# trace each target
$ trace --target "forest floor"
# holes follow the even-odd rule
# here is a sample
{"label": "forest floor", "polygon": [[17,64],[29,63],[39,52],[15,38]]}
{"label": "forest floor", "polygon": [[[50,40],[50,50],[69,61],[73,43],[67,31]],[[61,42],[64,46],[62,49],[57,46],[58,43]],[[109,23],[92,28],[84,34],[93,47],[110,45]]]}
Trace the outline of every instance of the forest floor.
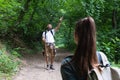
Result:
{"label": "forest floor", "polygon": [[13,78],[13,80],[62,80],[60,72],[61,61],[62,61],[64,57],[68,56],[70,53],[70,52],[63,49],[58,49],[57,52],[55,59],[54,66],[55,70],[46,70],[46,65],[44,59],[44,58],[41,52],[34,54],[24,54],[23,58],[22,59],[22,63],[24,64]]}

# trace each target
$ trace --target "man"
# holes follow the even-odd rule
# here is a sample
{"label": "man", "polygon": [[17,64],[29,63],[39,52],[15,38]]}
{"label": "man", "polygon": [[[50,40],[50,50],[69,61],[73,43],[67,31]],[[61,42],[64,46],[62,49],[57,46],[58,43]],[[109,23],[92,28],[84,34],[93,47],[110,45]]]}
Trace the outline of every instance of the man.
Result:
{"label": "man", "polygon": [[[59,20],[59,22],[57,26],[57,28],[56,26],[53,30],[52,27],[52,25],[50,24],[47,25],[47,30],[43,32],[42,36],[42,40],[44,43],[45,48],[44,52],[45,56],[44,54],[45,57],[45,59],[47,66],[47,70],[50,69],[54,70],[53,64],[55,56],[55,41],[54,37],[56,30],[57,32],[60,27],[61,23],[63,19],[63,18],[62,16]],[[50,60],[50,65],[49,63]]]}

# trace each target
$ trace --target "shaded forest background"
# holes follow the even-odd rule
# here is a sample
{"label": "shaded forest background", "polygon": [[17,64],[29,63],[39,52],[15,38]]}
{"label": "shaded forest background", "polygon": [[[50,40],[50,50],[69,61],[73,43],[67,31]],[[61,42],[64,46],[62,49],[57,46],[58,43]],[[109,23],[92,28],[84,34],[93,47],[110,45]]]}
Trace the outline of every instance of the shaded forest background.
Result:
{"label": "shaded forest background", "polygon": [[[58,23],[60,17],[64,15],[64,19],[61,25],[61,26],[60,30],[56,33],[55,39],[56,37],[56,46],[59,47],[63,47],[74,51],[75,46],[73,38],[74,27],[76,22],[77,21],[81,18],[83,18],[87,16],[91,16],[95,19],[97,30],[97,50],[103,51],[108,57],[111,62],[115,62],[116,64],[120,64],[120,4],[120,0],[110,0],[112,1],[106,0],[0,0],[0,39],[1,43],[5,44],[7,47],[11,49],[11,53],[16,54],[16,52],[20,53],[22,53],[22,51],[27,51],[27,49],[28,49],[32,50],[29,52],[35,53],[35,51],[41,51],[42,47],[41,37],[42,33],[45,29],[48,23],[51,23],[55,28]],[[14,50],[15,52],[13,52],[12,51]]]}

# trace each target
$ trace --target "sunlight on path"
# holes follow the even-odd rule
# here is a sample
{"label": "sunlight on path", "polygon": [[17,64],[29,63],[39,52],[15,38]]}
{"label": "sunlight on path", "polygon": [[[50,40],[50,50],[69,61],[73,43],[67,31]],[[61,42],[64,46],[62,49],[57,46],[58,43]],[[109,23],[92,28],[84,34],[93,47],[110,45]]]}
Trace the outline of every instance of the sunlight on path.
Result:
{"label": "sunlight on path", "polygon": [[47,70],[43,67],[46,65],[42,64],[43,65],[29,66],[27,68],[27,66],[23,68],[22,69],[20,72],[14,80],[63,80],[61,79],[60,68],[60,64],[56,63],[55,64],[55,68],[57,68],[53,71],[51,70]]}
{"label": "sunlight on path", "polygon": [[55,62],[54,65],[55,70],[46,70],[45,67],[47,65],[45,65],[43,56],[40,54],[29,55],[25,56],[23,60],[26,64],[25,66],[21,68],[19,72],[15,75],[13,80],[62,80],[60,72],[60,67],[62,59],[66,56],[69,55],[68,52],[66,52],[62,51],[64,52],[59,52],[56,56]]}

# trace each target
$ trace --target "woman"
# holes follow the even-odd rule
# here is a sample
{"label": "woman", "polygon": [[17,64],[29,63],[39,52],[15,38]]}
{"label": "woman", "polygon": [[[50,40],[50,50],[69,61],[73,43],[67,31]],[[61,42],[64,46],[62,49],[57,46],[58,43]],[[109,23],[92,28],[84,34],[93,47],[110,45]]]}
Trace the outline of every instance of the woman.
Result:
{"label": "woman", "polygon": [[62,63],[61,70],[61,72],[63,80],[87,80],[88,71],[97,66],[98,66],[98,60],[96,52],[96,28],[94,20],[92,17],[86,17],[86,18],[79,20],[76,24],[74,36],[74,39],[77,47],[76,48],[75,54],[73,56],[69,56],[64,59]]}

